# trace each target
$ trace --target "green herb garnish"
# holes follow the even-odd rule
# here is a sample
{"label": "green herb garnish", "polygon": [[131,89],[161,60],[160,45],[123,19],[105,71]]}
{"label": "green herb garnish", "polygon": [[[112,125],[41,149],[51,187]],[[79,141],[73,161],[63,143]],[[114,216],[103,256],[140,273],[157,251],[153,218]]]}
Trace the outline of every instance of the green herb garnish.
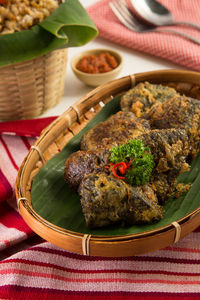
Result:
{"label": "green herb garnish", "polygon": [[116,164],[122,162],[128,163],[128,167],[125,174],[125,179],[129,184],[134,185],[142,185],[149,181],[152,171],[155,165],[153,158],[153,156],[150,152],[149,146],[145,146],[142,140],[139,139],[135,140],[131,140],[126,144],[121,145],[113,148],[109,151],[111,152],[110,159],[111,162]]}

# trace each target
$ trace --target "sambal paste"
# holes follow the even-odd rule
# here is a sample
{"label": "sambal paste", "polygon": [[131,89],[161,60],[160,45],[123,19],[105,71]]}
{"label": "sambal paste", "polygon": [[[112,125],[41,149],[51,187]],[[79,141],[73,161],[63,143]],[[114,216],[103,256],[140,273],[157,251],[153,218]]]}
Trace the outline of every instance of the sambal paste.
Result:
{"label": "sambal paste", "polygon": [[76,66],[78,70],[87,73],[95,74],[108,72],[114,69],[118,66],[118,63],[115,57],[109,53],[108,52],[104,52],[96,55],[89,55],[82,57],[79,61]]}

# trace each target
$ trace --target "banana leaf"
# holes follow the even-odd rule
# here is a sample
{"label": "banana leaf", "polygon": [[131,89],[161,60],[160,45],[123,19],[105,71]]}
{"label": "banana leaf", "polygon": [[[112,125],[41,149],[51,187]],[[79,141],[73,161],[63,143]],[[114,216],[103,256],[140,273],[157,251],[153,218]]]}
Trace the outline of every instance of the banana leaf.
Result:
{"label": "banana leaf", "polygon": [[192,183],[191,189],[186,193],[181,195],[178,199],[170,198],[164,206],[164,211],[165,211],[163,219],[157,223],[152,225],[135,225],[127,227],[121,227],[117,225],[104,228],[89,230],[86,226],[83,214],[81,208],[79,196],[70,189],[64,179],[64,165],[67,157],[73,152],[79,149],[81,137],[91,128],[100,122],[105,120],[112,114],[116,113],[119,109],[120,96],[106,104],[103,108],[87,125],[84,129],[71,139],[62,151],[46,163],[35,177],[33,181],[31,193],[33,209],[42,217],[53,224],[75,232],[98,235],[119,235],[134,234],[156,229],[169,224],[182,218],[200,206],[200,191],[199,187],[200,177],[200,153],[192,163],[191,170],[188,172],[183,173],[178,177],[178,181],[186,184],[188,183]]}
{"label": "banana leaf", "polygon": [[81,46],[87,43],[95,37],[97,36],[98,32],[93,22],[78,0],[67,0],[59,6],[53,13],[39,24],[34,26],[30,29],[10,34],[0,35],[0,66],[5,66],[35,58],[56,49]]}

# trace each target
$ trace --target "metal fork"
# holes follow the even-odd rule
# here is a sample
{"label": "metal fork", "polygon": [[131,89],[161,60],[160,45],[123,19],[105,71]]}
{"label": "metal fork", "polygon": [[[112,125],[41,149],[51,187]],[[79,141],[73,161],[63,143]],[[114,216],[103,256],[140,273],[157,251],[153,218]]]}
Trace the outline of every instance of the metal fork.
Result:
{"label": "metal fork", "polygon": [[115,15],[124,26],[135,32],[141,33],[156,32],[165,32],[175,34],[187,39],[188,39],[197,44],[200,45],[200,39],[198,39],[188,34],[172,29],[164,28],[160,28],[143,23],[136,18],[127,5],[125,0],[114,0],[109,3],[109,5]]}

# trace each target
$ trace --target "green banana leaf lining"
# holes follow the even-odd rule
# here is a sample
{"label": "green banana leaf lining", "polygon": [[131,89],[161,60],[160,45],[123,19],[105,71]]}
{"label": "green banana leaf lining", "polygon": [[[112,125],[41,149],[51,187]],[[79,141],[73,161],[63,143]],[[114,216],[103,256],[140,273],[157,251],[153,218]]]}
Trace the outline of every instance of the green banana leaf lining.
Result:
{"label": "green banana leaf lining", "polygon": [[192,187],[187,193],[183,194],[177,199],[170,198],[164,206],[165,213],[163,219],[158,223],[151,225],[135,225],[127,227],[121,227],[118,225],[110,227],[90,230],[86,227],[85,221],[82,212],[79,197],[76,193],[72,192],[64,180],[64,166],[66,159],[70,154],[79,149],[80,142],[82,135],[98,123],[107,119],[112,114],[116,113],[119,109],[120,97],[116,97],[104,106],[102,110],[90,121],[84,129],[71,139],[61,152],[46,163],[35,177],[33,181],[31,193],[33,209],[42,217],[53,224],[72,231],[86,234],[101,235],[119,235],[134,234],[157,229],[160,227],[167,225],[182,218],[200,206],[200,191],[199,187],[200,179],[200,155],[198,155],[192,164],[190,172],[183,173],[178,177],[178,181],[186,184],[188,183],[192,183]]}
{"label": "green banana leaf lining", "polygon": [[38,57],[51,51],[62,48],[75,47],[83,45],[87,43],[98,35],[98,31],[93,22],[78,0],[67,0],[59,6],[53,13],[39,24],[34,26],[30,29],[10,34],[0,35],[0,67],[21,62]]}

